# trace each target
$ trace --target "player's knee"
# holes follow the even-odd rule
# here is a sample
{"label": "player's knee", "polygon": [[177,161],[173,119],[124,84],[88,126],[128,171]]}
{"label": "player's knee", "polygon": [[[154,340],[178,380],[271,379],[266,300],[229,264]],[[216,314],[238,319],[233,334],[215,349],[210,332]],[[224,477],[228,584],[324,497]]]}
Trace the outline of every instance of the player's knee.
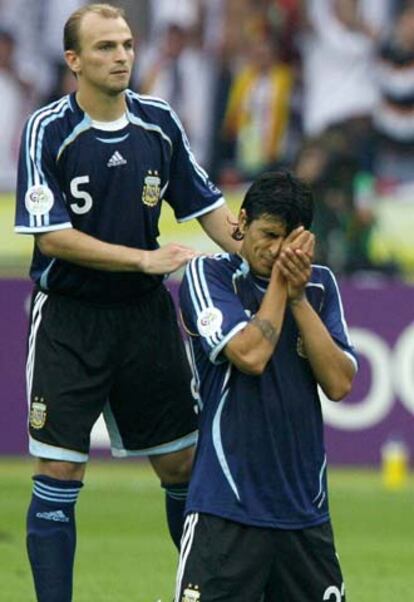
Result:
{"label": "player's knee", "polygon": [[190,479],[194,454],[194,448],[192,447],[172,454],[168,454],[150,459],[153,466],[162,483],[167,484],[185,483]]}
{"label": "player's knee", "polygon": [[193,455],[192,453],[179,460],[170,470],[169,478],[166,482],[173,483],[180,483],[189,481],[191,474],[192,467],[193,463]]}
{"label": "player's knee", "polygon": [[85,470],[85,463],[78,463],[62,461],[39,459],[37,463],[37,474],[42,474],[60,480],[74,480],[83,481]]}

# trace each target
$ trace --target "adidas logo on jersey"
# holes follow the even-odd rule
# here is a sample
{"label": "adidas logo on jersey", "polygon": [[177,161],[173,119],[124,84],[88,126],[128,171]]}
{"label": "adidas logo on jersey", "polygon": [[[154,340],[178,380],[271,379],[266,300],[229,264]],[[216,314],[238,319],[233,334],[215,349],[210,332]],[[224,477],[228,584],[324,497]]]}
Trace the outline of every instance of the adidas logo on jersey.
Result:
{"label": "adidas logo on jersey", "polygon": [[37,518],[39,518],[56,522],[60,522],[67,523],[69,522],[69,517],[66,516],[62,510],[56,510],[58,511],[44,512],[38,512],[36,515]]}
{"label": "adidas logo on jersey", "polygon": [[119,151],[115,151],[109,160],[107,164],[108,167],[114,167],[126,164],[127,162],[125,158],[123,157]]}

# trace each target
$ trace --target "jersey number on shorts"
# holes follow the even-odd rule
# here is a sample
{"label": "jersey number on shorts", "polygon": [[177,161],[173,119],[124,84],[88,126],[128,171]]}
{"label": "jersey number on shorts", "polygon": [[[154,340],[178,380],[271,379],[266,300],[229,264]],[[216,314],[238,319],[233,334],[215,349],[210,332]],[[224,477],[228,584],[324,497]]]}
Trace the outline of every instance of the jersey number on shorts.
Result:
{"label": "jersey number on shorts", "polygon": [[344,583],[342,583],[341,591],[335,586],[330,586],[325,590],[323,598],[323,601],[336,602],[341,602],[343,595],[344,597],[345,590]]}
{"label": "jersey number on shorts", "polygon": [[85,175],[74,178],[70,183],[70,189],[71,193],[74,198],[79,199],[79,201],[70,204],[72,211],[78,215],[86,214],[92,208],[93,202],[92,196],[84,190],[79,189],[81,185],[90,183],[89,176]]}

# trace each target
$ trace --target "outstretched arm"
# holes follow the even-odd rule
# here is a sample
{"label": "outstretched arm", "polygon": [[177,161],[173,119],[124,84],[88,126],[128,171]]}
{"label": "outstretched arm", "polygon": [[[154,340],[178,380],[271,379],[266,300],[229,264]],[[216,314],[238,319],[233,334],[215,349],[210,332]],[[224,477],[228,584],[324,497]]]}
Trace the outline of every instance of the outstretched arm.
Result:
{"label": "outstretched arm", "polygon": [[40,251],[47,256],[57,258],[86,267],[106,271],[141,272],[152,274],[164,274],[172,272],[183,266],[192,258],[198,254],[194,249],[178,244],[172,243],[153,251],[112,244],[97,239],[76,229],[69,228],[36,235],[36,243]]}

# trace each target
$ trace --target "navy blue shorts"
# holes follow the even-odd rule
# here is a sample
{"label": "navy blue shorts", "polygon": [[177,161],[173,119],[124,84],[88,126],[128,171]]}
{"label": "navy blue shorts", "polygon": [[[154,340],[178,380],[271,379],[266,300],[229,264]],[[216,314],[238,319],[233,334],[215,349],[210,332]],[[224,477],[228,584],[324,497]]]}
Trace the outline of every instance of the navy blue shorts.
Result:
{"label": "navy blue shorts", "polygon": [[314,527],[296,530],[262,528],[245,525],[207,514],[194,513],[187,516],[181,543],[175,602],[197,601],[210,602],[345,602],[345,590],[339,562],[335,550],[333,535],[330,522]]}
{"label": "navy blue shorts", "polygon": [[132,305],[98,306],[84,301],[36,291],[33,298],[26,373],[29,404],[30,451],[34,456],[67,461],[86,461],[90,443],[90,432],[99,415],[103,412],[110,437],[113,454],[117,456],[158,454],[178,451],[193,444],[196,437],[196,417],[191,389],[191,373],[178,325],[173,301],[163,285]]}

